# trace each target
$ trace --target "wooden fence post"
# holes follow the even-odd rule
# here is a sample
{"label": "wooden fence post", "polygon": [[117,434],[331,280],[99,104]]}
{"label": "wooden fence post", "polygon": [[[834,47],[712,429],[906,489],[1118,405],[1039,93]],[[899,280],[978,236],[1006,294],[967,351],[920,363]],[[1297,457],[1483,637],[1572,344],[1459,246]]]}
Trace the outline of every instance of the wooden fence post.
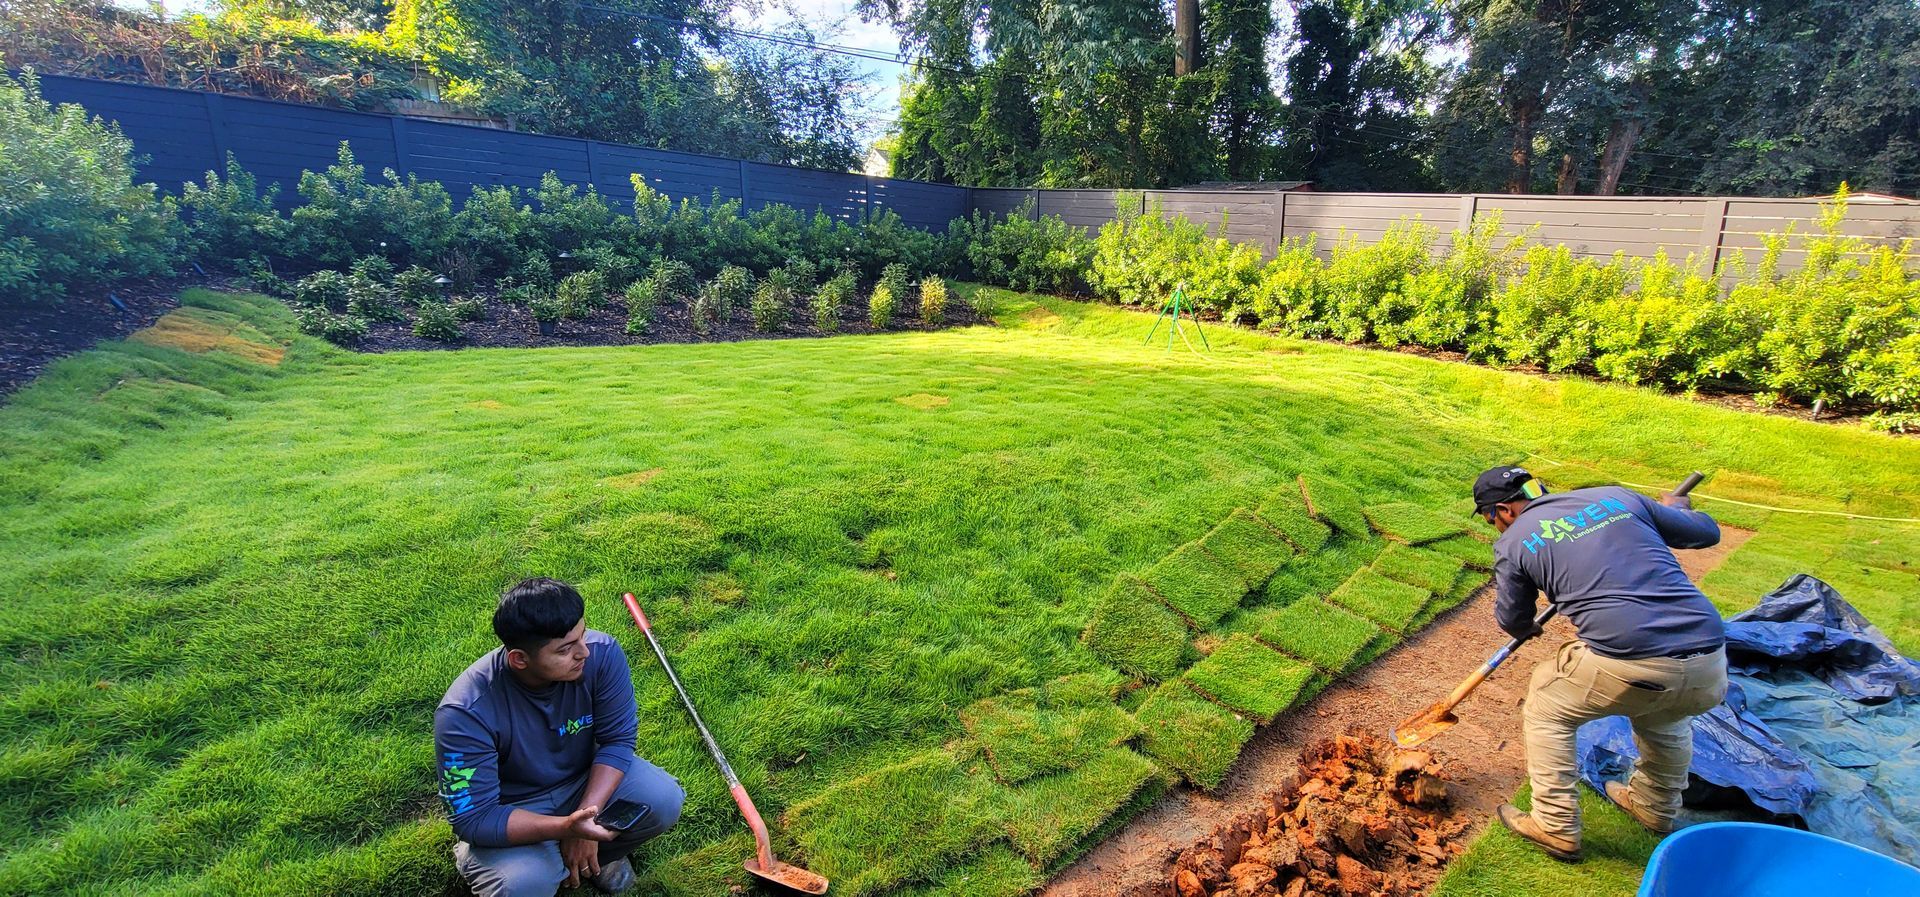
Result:
{"label": "wooden fence post", "polygon": [[749,163],[745,160],[738,160],[739,178],[741,197],[741,209],[743,213],[752,211],[750,192]]}
{"label": "wooden fence post", "polygon": [[599,157],[599,140],[586,140],[588,176],[590,184],[597,192],[599,188],[600,162]]}
{"label": "wooden fence post", "polygon": [[1725,221],[1730,202],[1727,198],[1705,200],[1707,204],[1703,218],[1701,245],[1702,254],[1709,263],[1708,274],[1717,274],[1724,238]]}
{"label": "wooden fence post", "polygon": [[1275,195],[1269,198],[1269,206],[1273,208],[1272,247],[1272,255],[1276,257],[1280,247],[1284,245],[1286,237],[1285,228],[1287,197],[1288,191],[1277,191]]}
{"label": "wooden fence post", "polygon": [[396,115],[391,117],[392,137],[394,145],[395,165],[395,171],[403,176],[409,173],[411,169],[411,158],[410,144],[406,120],[403,116]]}
{"label": "wooden fence post", "polygon": [[1460,211],[1458,225],[1458,229],[1464,232],[1472,229],[1477,212],[1477,194],[1469,194],[1460,197]]}
{"label": "wooden fence post", "polygon": [[209,92],[202,94],[209,125],[210,138],[216,159],[212,170],[220,171],[224,177],[226,159],[229,151],[224,116],[224,98],[220,94]]}

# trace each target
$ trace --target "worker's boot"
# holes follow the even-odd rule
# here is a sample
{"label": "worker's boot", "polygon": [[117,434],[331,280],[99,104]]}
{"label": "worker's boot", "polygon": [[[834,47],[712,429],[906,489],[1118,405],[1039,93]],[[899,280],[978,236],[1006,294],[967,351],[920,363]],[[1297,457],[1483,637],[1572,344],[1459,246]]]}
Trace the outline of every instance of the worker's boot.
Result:
{"label": "worker's boot", "polygon": [[1508,804],[1501,804],[1497,810],[1497,817],[1502,824],[1516,835],[1537,845],[1550,857],[1565,862],[1578,862],[1583,857],[1579,843],[1546,833],[1529,815]]}
{"label": "worker's boot", "polygon": [[588,880],[594,887],[604,893],[611,894],[618,894],[631,888],[635,880],[635,874],[629,859],[623,858],[602,865],[600,872]]}
{"label": "worker's boot", "polygon": [[1617,781],[1607,781],[1604,786],[1605,793],[1608,798],[1637,822],[1654,834],[1665,835],[1671,833],[1674,827],[1671,821],[1663,821],[1637,805],[1629,784]]}

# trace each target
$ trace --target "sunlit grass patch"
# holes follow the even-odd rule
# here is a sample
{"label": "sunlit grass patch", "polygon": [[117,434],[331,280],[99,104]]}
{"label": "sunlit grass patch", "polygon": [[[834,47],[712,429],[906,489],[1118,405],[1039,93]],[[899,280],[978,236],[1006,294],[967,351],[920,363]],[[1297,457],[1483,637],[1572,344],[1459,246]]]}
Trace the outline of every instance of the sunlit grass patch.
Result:
{"label": "sunlit grass patch", "polygon": [[1265,584],[1277,569],[1296,554],[1293,546],[1246,509],[1237,509],[1199,541],[1207,551],[1233,568],[1250,588],[1257,588]]}
{"label": "sunlit grass patch", "polygon": [[1181,681],[1160,685],[1135,714],[1144,729],[1142,746],[1148,755],[1183,775],[1189,782],[1204,789],[1212,789],[1220,784],[1245,743],[1254,733],[1253,723],[1197,695]]}
{"label": "sunlit grass patch", "polygon": [[1329,601],[1358,613],[1379,625],[1396,632],[1404,632],[1412,621],[1419,615],[1430,595],[1426,590],[1389,579],[1371,569],[1363,569],[1356,572],[1328,596]]}
{"label": "sunlit grass patch", "polygon": [[1371,534],[1363,513],[1363,501],[1357,492],[1334,478],[1310,473],[1298,475],[1297,482],[1309,512],[1317,519],[1329,524],[1342,533],[1353,537],[1364,538]]}
{"label": "sunlit grass patch", "polygon": [[954,756],[943,750],[933,750],[910,760],[844,781],[788,809],[783,820],[796,841],[803,847],[810,869],[831,879],[838,894],[855,895],[874,893],[892,885],[930,877],[952,865],[953,860],[979,847],[990,838],[998,823],[997,793],[990,778],[967,775]]}
{"label": "sunlit grass patch", "polygon": [[1436,595],[1445,595],[1458,579],[1464,566],[1462,561],[1447,555],[1395,543],[1387,546],[1371,565],[1373,570],[1391,579],[1418,587]]}
{"label": "sunlit grass patch", "polygon": [[1126,747],[1113,747],[1099,753],[1076,768],[1033,781],[1015,789],[1008,799],[1006,830],[1017,849],[1036,867],[1045,867],[1069,847],[1093,831],[1130,801],[1159,771],[1151,761]]}
{"label": "sunlit grass patch", "polygon": [[1142,579],[1124,574],[1117,577],[1096,606],[1082,637],[1095,655],[1125,672],[1155,680],[1171,678],[1180,672],[1188,647],[1189,630],[1175,613],[1163,606]]}
{"label": "sunlit grass patch", "polygon": [[1348,671],[1365,647],[1381,635],[1381,630],[1367,619],[1317,598],[1308,597],[1279,608],[1261,608],[1249,614],[1249,631],[1262,642],[1332,673]]}
{"label": "sunlit grass patch", "polygon": [[[980,741],[996,776],[1004,783],[1016,784],[1041,775],[1072,768],[1138,735],[1138,723],[1112,702],[1112,691],[1119,683],[1111,682],[1107,688],[1088,688],[1073,682],[1052,690],[1044,687],[1018,690],[982,700],[961,711],[960,717],[969,734]],[[1082,674],[1069,679],[1092,679],[1091,674]]]}
{"label": "sunlit grass patch", "polygon": [[1197,541],[1182,546],[1148,569],[1143,577],[1148,586],[1171,608],[1181,614],[1196,628],[1203,629],[1211,626],[1240,603],[1248,591],[1247,583],[1232,567],[1208,551]]}
{"label": "sunlit grass patch", "polygon": [[1288,657],[1242,632],[1228,637],[1216,650],[1188,670],[1182,680],[1210,699],[1243,714],[1258,723],[1266,724],[1292,704],[1314,673],[1312,667]]}

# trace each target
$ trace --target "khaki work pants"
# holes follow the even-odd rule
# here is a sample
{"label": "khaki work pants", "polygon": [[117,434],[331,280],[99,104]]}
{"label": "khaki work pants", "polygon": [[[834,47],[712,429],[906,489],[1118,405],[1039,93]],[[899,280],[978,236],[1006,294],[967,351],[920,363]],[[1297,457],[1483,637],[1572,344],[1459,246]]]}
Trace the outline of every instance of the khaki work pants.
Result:
{"label": "khaki work pants", "polygon": [[1614,659],[1591,651],[1585,643],[1575,640],[1562,645],[1555,656],[1536,665],[1522,716],[1533,802],[1531,816],[1546,833],[1579,844],[1580,834],[1575,733],[1583,723],[1610,716],[1629,717],[1640,756],[1629,780],[1634,803],[1651,816],[1670,822],[1678,812],[1693,752],[1689,719],[1720,703],[1728,690],[1724,649],[1689,658]]}

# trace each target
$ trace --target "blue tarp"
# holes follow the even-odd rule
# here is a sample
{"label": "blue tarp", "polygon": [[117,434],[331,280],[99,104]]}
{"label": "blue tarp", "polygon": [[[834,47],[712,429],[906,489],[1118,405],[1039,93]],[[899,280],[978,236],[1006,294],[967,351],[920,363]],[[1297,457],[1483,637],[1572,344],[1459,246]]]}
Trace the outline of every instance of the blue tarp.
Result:
{"label": "blue tarp", "polygon": [[[1693,777],[1717,787],[1735,789],[1764,811],[1800,820],[1807,828],[1920,866],[1920,664],[1902,656],[1887,638],[1824,582],[1802,573],[1727,623],[1730,687],[1726,701],[1693,721]],[[1627,719],[1614,716],[1582,726],[1577,736],[1581,775],[1598,790],[1605,781],[1624,778],[1637,754]]]}

